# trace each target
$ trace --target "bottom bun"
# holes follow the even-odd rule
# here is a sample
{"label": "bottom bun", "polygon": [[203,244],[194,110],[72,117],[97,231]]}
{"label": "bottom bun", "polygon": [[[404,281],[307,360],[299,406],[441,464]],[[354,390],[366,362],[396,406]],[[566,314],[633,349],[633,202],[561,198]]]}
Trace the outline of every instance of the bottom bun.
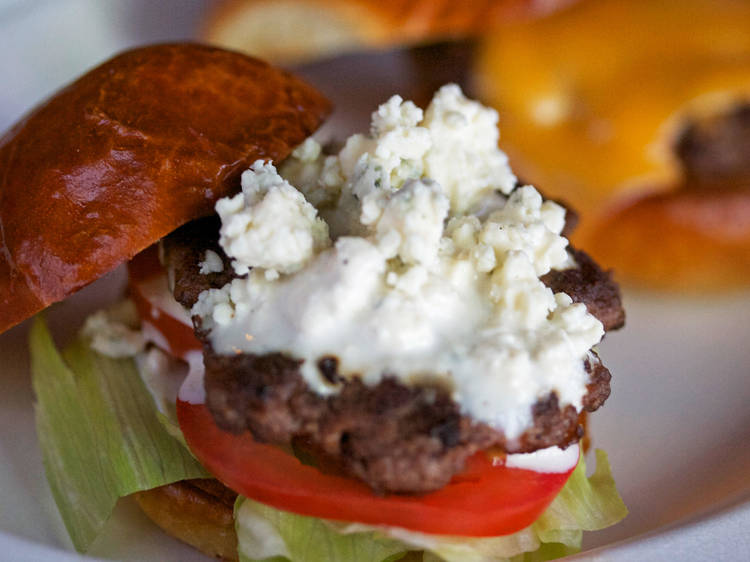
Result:
{"label": "bottom bun", "polygon": [[[168,534],[192,546],[207,555],[226,561],[238,561],[237,536],[234,528],[233,507],[237,494],[214,479],[195,479],[182,481],[134,494],[135,499],[141,509],[148,517]],[[422,551],[409,551],[397,562],[420,562],[422,558]]]}
{"label": "bottom bun", "polygon": [[237,547],[237,538],[234,527],[233,507],[236,494],[214,479],[195,479],[182,481],[135,494],[135,500],[148,517],[170,535],[194,547],[207,555],[229,561],[238,560]]}

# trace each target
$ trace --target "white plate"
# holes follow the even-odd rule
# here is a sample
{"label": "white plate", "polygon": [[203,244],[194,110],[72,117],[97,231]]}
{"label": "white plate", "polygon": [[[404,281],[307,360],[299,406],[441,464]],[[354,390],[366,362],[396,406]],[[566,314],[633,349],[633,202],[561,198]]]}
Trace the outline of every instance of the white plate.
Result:
{"label": "white plate", "polygon": [[[671,297],[625,291],[628,328],[607,337],[601,351],[614,377],[612,398],[592,419],[594,444],[608,451],[621,492],[631,512],[621,525],[585,537],[587,551],[575,559],[638,560],[734,560],[750,552],[750,347],[749,343],[750,293],[700,298]],[[87,0],[23,2],[19,0],[0,0],[0,130],[6,129],[20,115],[72,77],[123,48],[141,43],[190,37],[204,3],[91,1]],[[45,480],[35,437],[26,345],[28,322],[0,336],[0,355],[3,385],[0,400],[0,560],[81,560],[71,549]],[[371,60],[351,59],[341,62],[348,72],[317,67],[309,73],[342,109],[328,128],[344,134],[366,124],[369,111],[410,78],[409,62],[394,55]],[[128,500],[121,501],[105,535],[93,546],[91,556],[121,560],[204,560],[199,554],[160,534]],[[48,314],[54,333],[62,341],[74,331],[88,312],[117,297],[123,282],[120,270],[52,308]]]}

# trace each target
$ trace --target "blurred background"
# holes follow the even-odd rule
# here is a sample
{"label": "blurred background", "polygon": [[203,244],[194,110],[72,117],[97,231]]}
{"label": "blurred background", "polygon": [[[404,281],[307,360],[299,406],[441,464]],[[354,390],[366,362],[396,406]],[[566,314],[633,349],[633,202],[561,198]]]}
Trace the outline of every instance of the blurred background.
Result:
{"label": "blurred background", "polygon": [[[462,2],[414,0],[219,0],[212,1],[0,0],[0,130],[6,130],[32,107],[78,75],[127,47],[162,41],[198,40],[248,52],[301,73],[332,99],[338,109],[320,135],[336,139],[369,125],[369,112],[394,92],[424,104],[439,85],[452,80],[500,112],[501,143],[519,177],[579,211],[580,221],[572,240],[613,270],[623,286],[628,317],[627,329],[607,337],[601,349],[614,376],[612,399],[593,420],[594,444],[609,451],[619,488],[632,513],[622,524],[587,538],[589,548],[629,538],[739,502],[745,504],[744,531],[750,518],[750,410],[750,349],[747,345],[750,310],[750,6],[749,0],[509,0]],[[61,533],[49,531],[38,506],[50,502],[35,450],[25,350],[25,325],[0,337],[0,354],[13,371],[0,406],[0,426],[25,429],[0,434],[0,478],[5,500],[21,507],[0,517],[0,529],[39,542],[64,543]],[[109,279],[58,305],[50,313],[52,328],[70,331],[70,322],[117,294]],[[738,530],[723,523],[688,539],[663,543],[661,552],[675,559],[708,559],[681,556],[700,543],[713,548],[737,536]],[[96,554],[119,557],[122,552],[102,545]]]}
{"label": "blurred background", "polygon": [[[499,109],[502,142],[521,178],[580,211],[581,221],[573,241],[616,270],[620,281],[636,286],[691,293],[748,287],[750,263],[750,1],[737,0],[485,0],[468,3],[403,0],[219,0],[202,2],[85,0],[0,0],[0,19],[5,23],[0,43],[3,52],[18,55],[1,57],[0,73],[11,77],[0,91],[0,128],[5,129],[23,112],[78,73],[126,47],[146,42],[197,39],[250,53],[299,71],[335,100],[355,99],[374,108],[386,86],[424,104],[437,86],[457,80],[468,92]],[[358,106],[336,119],[358,126],[351,116],[361,114]]]}

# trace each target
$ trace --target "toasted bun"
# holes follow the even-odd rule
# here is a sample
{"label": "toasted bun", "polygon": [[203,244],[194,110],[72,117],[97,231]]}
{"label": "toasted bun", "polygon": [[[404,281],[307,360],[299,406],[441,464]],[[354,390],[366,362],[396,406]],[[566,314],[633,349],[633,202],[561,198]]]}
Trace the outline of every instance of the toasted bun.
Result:
{"label": "toasted bun", "polygon": [[147,516],[170,535],[196,548],[207,555],[225,560],[237,560],[237,537],[234,529],[233,504],[236,495],[217,481],[209,479],[182,481],[135,494],[135,500]]}
{"label": "toasted bun", "polygon": [[528,0],[482,0],[471,2],[454,2],[443,0],[226,0],[219,3],[207,19],[201,36],[208,42],[249,53],[272,61],[285,63],[296,62],[362,49],[385,48],[474,34],[491,29],[502,22],[529,15],[544,13],[569,3],[573,0],[550,0],[543,2]]}
{"label": "toasted bun", "polygon": [[599,220],[591,226],[587,238],[591,254],[600,257],[618,272],[618,278],[637,285],[666,290],[703,291],[736,289],[750,286],[750,176],[744,185],[734,187],[723,181],[717,181],[713,185],[703,184],[697,190],[691,183],[684,183],[677,192],[657,193],[629,201],[602,214]]}
{"label": "toasted bun", "polygon": [[101,276],[187,221],[212,212],[215,200],[237,189],[239,173],[257,159],[281,160],[317,128],[330,109],[328,101],[311,87],[291,75],[245,55],[193,44],[172,44],[147,47],[126,52],[92,70],[32,112],[0,139],[0,332]]}
{"label": "toasted bun", "polygon": [[[548,195],[564,199],[582,213],[580,226],[573,238],[577,246],[585,247],[600,264],[615,268],[619,280],[638,285],[676,290],[708,290],[749,285],[750,273],[750,160],[747,109],[750,105],[750,41],[750,3],[744,0],[635,0],[584,1],[551,17],[508,26],[500,33],[484,39],[479,47],[476,77],[482,98],[499,108],[503,144],[522,178],[542,187]],[[708,124],[723,124],[701,138],[702,152],[713,161],[704,165],[679,149],[685,132],[699,133]],[[712,172],[697,177],[692,169],[697,165]]]}
{"label": "toasted bun", "polygon": [[[196,548],[205,554],[219,559],[231,561],[238,560],[236,533],[234,529],[233,506],[236,495],[216,480],[209,479],[183,481],[135,494],[135,500],[146,515],[168,534]],[[422,562],[422,552],[412,551],[400,558],[398,562]]]}

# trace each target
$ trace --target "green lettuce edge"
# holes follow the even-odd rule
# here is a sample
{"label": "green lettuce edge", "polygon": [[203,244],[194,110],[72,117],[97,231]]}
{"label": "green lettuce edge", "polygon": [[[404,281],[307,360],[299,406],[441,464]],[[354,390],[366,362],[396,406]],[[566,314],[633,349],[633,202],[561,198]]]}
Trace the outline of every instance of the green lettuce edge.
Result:
{"label": "green lettuce edge", "polygon": [[158,418],[153,400],[140,377],[132,359],[114,359],[97,353],[80,337],[59,353],[43,317],[37,316],[31,327],[29,341],[37,432],[47,478],[58,509],[76,550],[84,553],[101,532],[119,498],[180,480],[207,476],[207,472],[167,430]]}
{"label": "green lettuce edge", "polygon": [[[60,354],[42,317],[37,317],[30,330],[30,345],[37,431],[48,482],[75,549],[85,552],[100,533],[120,497],[185,479],[210,476],[175,435],[174,422],[158,410],[151,394],[140,375],[133,359],[113,359],[93,351],[81,336]],[[322,560],[329,562],[392,562],[408,554],[409,560],[461,562],[540,562],[578,552],[583,531],[606,528],[625,517],[627,510],[616,490],[605,452],[596,450],[596,471],[588,478],[583,460],[558,496],[536,522],[529,527],[510,536],[483,538],[431,536],[402,530],[333,522],[286,512],[240,497],[235,508],[235,525],[239,540],[241,561],[288,562],[318,562]],[[260,544],[265,557],[257,558],[246,555]]]}

